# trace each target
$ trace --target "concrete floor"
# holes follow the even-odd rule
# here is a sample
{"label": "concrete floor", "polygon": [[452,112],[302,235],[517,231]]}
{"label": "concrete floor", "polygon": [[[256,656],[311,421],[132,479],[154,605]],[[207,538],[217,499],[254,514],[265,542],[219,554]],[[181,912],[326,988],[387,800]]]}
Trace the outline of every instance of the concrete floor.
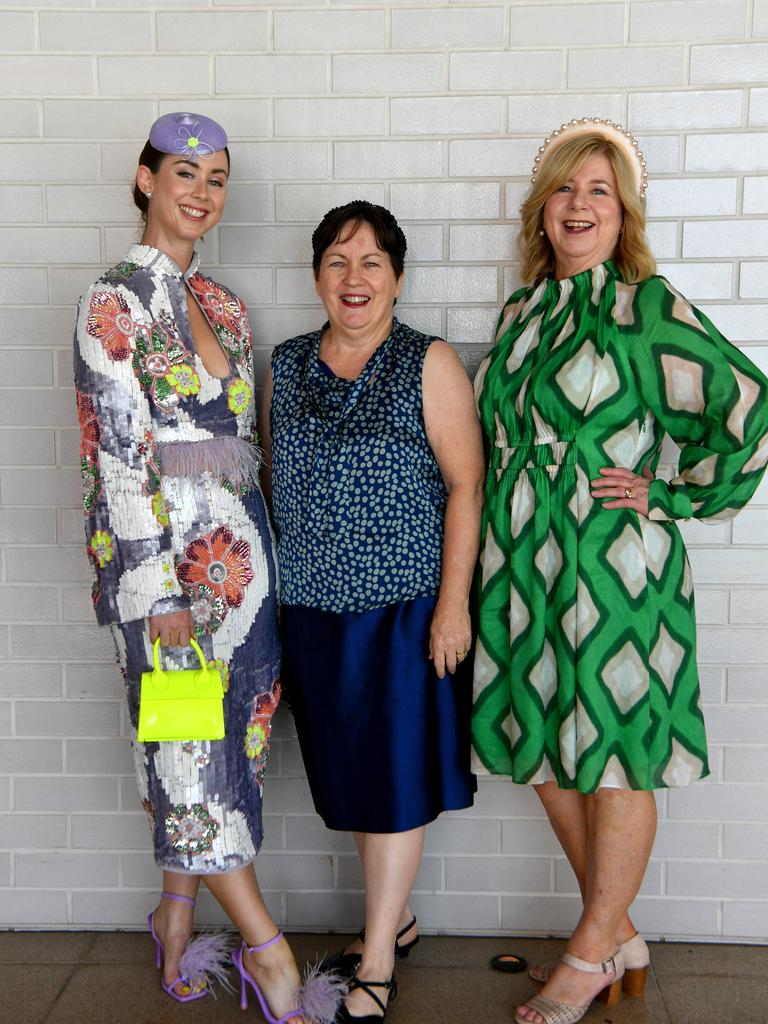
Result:
{"label": "concrete floor", "polygon": [[[137,933],[17,933],[0,933],[0,1023],[7,1024],[193,1024],[244,1021],[237,998],[222,992],[218,998],[182,1005],[169,1000],[160,989],[148,935]],[[652,968],[644,999],[625,999],[611,1011],[595,1003],[584,1020],[608,1024],[768,1024],[768,946],[652,944]],[[557,955],[564,945],[558,940],[438,937],[424,937],[408,959],[397,967],[400,992],[386,1020],[392,1024],[512,1024],[514,1005],[538,988],[524,975],[503,975],[488,969],[488,959],[501,949],[516,951],[533,963]],[[297,935],[290,938],[299,961],[312,960],[343,945],[343,936]],[[248,1018],[259,1024],[264,1019],[252,1003]]]}

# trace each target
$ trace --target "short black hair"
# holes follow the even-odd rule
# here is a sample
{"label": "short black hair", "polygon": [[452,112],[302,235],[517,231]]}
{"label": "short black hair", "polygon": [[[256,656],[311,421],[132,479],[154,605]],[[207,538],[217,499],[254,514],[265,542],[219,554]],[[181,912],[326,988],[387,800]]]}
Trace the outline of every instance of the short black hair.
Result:
{"label": "short black hair", "polygon": [[404,270],[404,260],[407,248],[406,238],[392,213],[384,207],[362,200],[354,200],[342,206],[336,207],[327,212],[312,235],[313,259],[313,273],[317,279],[323,254],[335,242],[340,239],[340,235],[344,227],[351,222],[352,227],[348,238],[354,235],[362,223],[367,223],[372,228],[378,247],[389,255],[396,278],[400,279]]}
{"label": "short black hair", "polygon": [[[168,154],[155,148],[148,140],[139,155],[138,166],[147,166],[153,174],[158,172],[161,164]],[[139,187],[135,180],[132,190],[133,202],[140,212],[142,220],[146,223],[149,205],[149,200]],[[224,150],[227,157],[228,169],[232,166],[228,146]]]}

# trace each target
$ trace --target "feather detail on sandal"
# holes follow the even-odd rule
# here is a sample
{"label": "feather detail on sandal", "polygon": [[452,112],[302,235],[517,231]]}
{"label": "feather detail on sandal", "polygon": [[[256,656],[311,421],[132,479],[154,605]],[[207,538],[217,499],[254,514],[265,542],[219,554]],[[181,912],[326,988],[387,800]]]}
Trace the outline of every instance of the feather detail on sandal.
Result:
{"label": "feather detail on sandal", "polygon": [[303,983],[298,993],[297,1002],[307,1017],[315,1024],[333,1024],[338,1010],[348,991],[346,980],[333,971],[323,972],[316,962],[313,966],[307,966]]}
{"label": "feather detail on sandal", "polygon": [[226,970],[230,963],[230,939],[224,932],[204,932],[188,943],[179,963],[179,975],[194,988],[204,985],[214,994],[212,985],[213,981],[218,981],[227,992],[234,992]]}

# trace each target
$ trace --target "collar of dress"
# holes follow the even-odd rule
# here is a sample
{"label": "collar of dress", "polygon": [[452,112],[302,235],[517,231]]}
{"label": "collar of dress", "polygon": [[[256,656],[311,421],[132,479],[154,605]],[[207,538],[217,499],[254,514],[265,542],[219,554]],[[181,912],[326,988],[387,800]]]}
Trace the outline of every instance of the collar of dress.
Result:
{"label": "collar of dress", "polygon": [[195,250],[187,270],[183,272],[176,262],[169,256],[160,250],[152,246],[136,243],[130,246],[125,256],[125,260],[144,268],[150,269],[157,275],[163,277],[172,277],[186,281],[197,272],[200,262],[200,254]]}

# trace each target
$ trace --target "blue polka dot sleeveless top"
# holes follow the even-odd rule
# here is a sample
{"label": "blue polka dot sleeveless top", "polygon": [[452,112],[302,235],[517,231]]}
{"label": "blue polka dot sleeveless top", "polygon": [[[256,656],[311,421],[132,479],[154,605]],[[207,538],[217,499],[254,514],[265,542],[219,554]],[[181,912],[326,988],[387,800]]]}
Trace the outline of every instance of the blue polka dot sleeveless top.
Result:
{"label": "blue polka dot sleeveless top", "polygon": [[273,441],[273,509],[277,528],[283,602],[337,612],[364,612],[398,601],[436,594],[439,589],[446,489],[426,435],[422,403],[422,367],[427,350],[433,339],[394,320],[391,334],[374,353],[356,380],[338,379],[318,357],[321,330],[293,338],[276,347],[272,357],[273,393],[270,418]]}

